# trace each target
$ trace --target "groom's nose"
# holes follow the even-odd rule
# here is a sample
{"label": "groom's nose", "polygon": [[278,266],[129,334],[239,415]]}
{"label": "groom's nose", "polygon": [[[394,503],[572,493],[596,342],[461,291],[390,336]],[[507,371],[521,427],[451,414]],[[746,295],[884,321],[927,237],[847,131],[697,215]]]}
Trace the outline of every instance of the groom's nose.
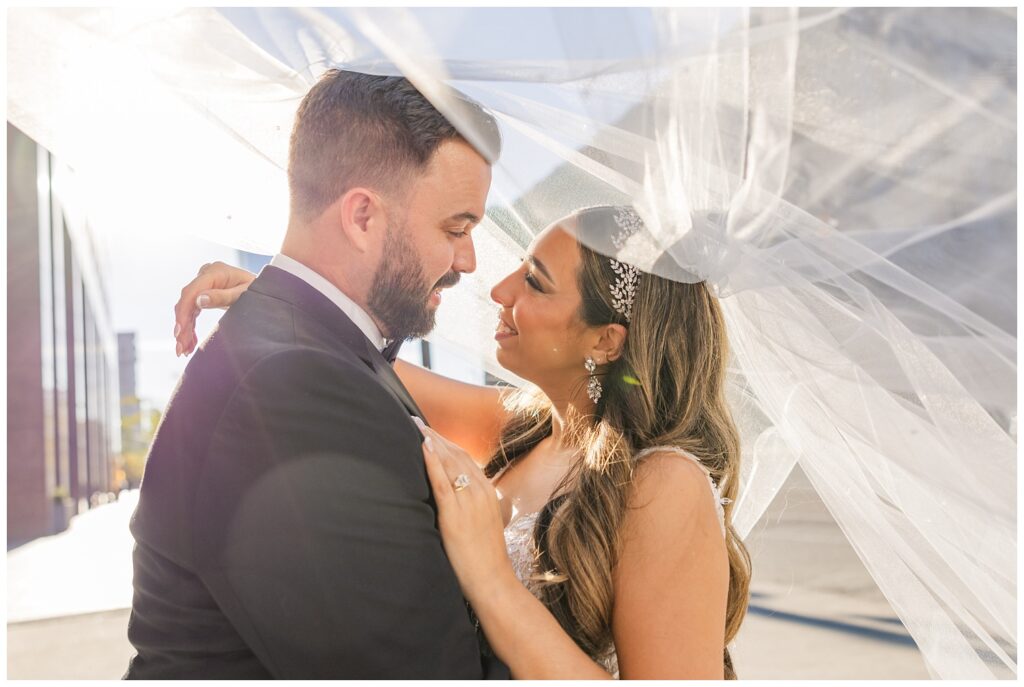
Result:
{"label": "groom's nose", "polygon": [[476,268],[476,263],[475,250],[472,237],[468,235],[457,241],[452,267],[453,271],[464,273],[472,273]]}

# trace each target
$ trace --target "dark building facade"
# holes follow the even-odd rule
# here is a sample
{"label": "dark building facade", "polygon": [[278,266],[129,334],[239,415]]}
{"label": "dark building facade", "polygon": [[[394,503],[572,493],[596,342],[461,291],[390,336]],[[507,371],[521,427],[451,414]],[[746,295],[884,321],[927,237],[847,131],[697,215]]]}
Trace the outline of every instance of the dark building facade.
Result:
{"label": "dark building facade", "polygon": [[89,230],[77,213],[69,213],[53,180],[58,176],[67,184],[74,180],[47,151],[8,123],[7,130],[7,214],[8,398],[7,489],[8,547],[64,529],[71,516],[105,500],[112,489],[120,445],[116,341],[110,322],[108,303]]}

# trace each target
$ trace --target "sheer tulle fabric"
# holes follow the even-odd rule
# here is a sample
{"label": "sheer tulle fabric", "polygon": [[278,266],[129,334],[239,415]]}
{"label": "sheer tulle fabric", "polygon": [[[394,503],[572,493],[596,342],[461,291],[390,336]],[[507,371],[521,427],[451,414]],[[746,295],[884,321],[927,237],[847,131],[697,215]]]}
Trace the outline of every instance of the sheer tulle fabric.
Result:
{"label": "sheer tulle fabric", "polygon": [[496,318],[488,287],[516,266],[532,236],[562,215],[591,204],[633,203],[647,227],[618,250],[605,235],[579,237],[594,248],[674,280],[708,280],[722,300],[731,339],[730,391],[744,446],[743,490],[732,515],[741,534],[749,531],[798,462],[919,645],[933,676],[947,679],[1016,675],[1016,17],[1014,9],[657,9],[389,10],[231,8],[179,10],[11,9],[8,24],[8,119],[73,167],[85,189],[79,208],[98,229],[121,223],[138,231],[193,232],[248,250],[275,252],[286,226],[286,144],[297,102],[324,69],[336,67],[407,76],[476,143],[481,141],[452,86],[495,113],[504,136],[484,223],[476,232],[478,270],[447,296],[435,334],[480,360],[491,373],[517,382],[494,363],[491,338]]}

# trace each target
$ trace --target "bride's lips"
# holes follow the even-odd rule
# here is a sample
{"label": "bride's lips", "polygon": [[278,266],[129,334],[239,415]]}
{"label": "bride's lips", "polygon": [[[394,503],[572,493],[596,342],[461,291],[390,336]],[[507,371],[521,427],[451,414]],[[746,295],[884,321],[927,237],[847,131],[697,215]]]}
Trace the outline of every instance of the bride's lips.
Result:
{"label": "bride's lips", "polygon": [[518,335],[518,331],[516,330],[503,319],[499,316],[494,338],[498,342]]}

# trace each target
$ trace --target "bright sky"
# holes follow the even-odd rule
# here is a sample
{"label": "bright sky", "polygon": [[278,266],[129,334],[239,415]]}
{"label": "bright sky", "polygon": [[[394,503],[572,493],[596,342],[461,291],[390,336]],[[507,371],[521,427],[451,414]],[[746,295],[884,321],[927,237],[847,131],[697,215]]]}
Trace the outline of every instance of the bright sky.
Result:
{"label": "bright sky", "polygon": [[[218,260],[238,264],[237,251],[184,233],[174,237],[149,234],[141,226],[138,232],[123,232],[107,235],[107,239],[117,245],[109,260],[109,271],[106,275],[114,325],[117,331],[134,331],[136,335],[138,396],[163,410],[187,362],[186,358],[175,358],[173,306],[177,299],[180,288],[193,278],[202,263]],[[199,338],[205,338],[223,311],[213,311],[202,316],[198,323]]]}

